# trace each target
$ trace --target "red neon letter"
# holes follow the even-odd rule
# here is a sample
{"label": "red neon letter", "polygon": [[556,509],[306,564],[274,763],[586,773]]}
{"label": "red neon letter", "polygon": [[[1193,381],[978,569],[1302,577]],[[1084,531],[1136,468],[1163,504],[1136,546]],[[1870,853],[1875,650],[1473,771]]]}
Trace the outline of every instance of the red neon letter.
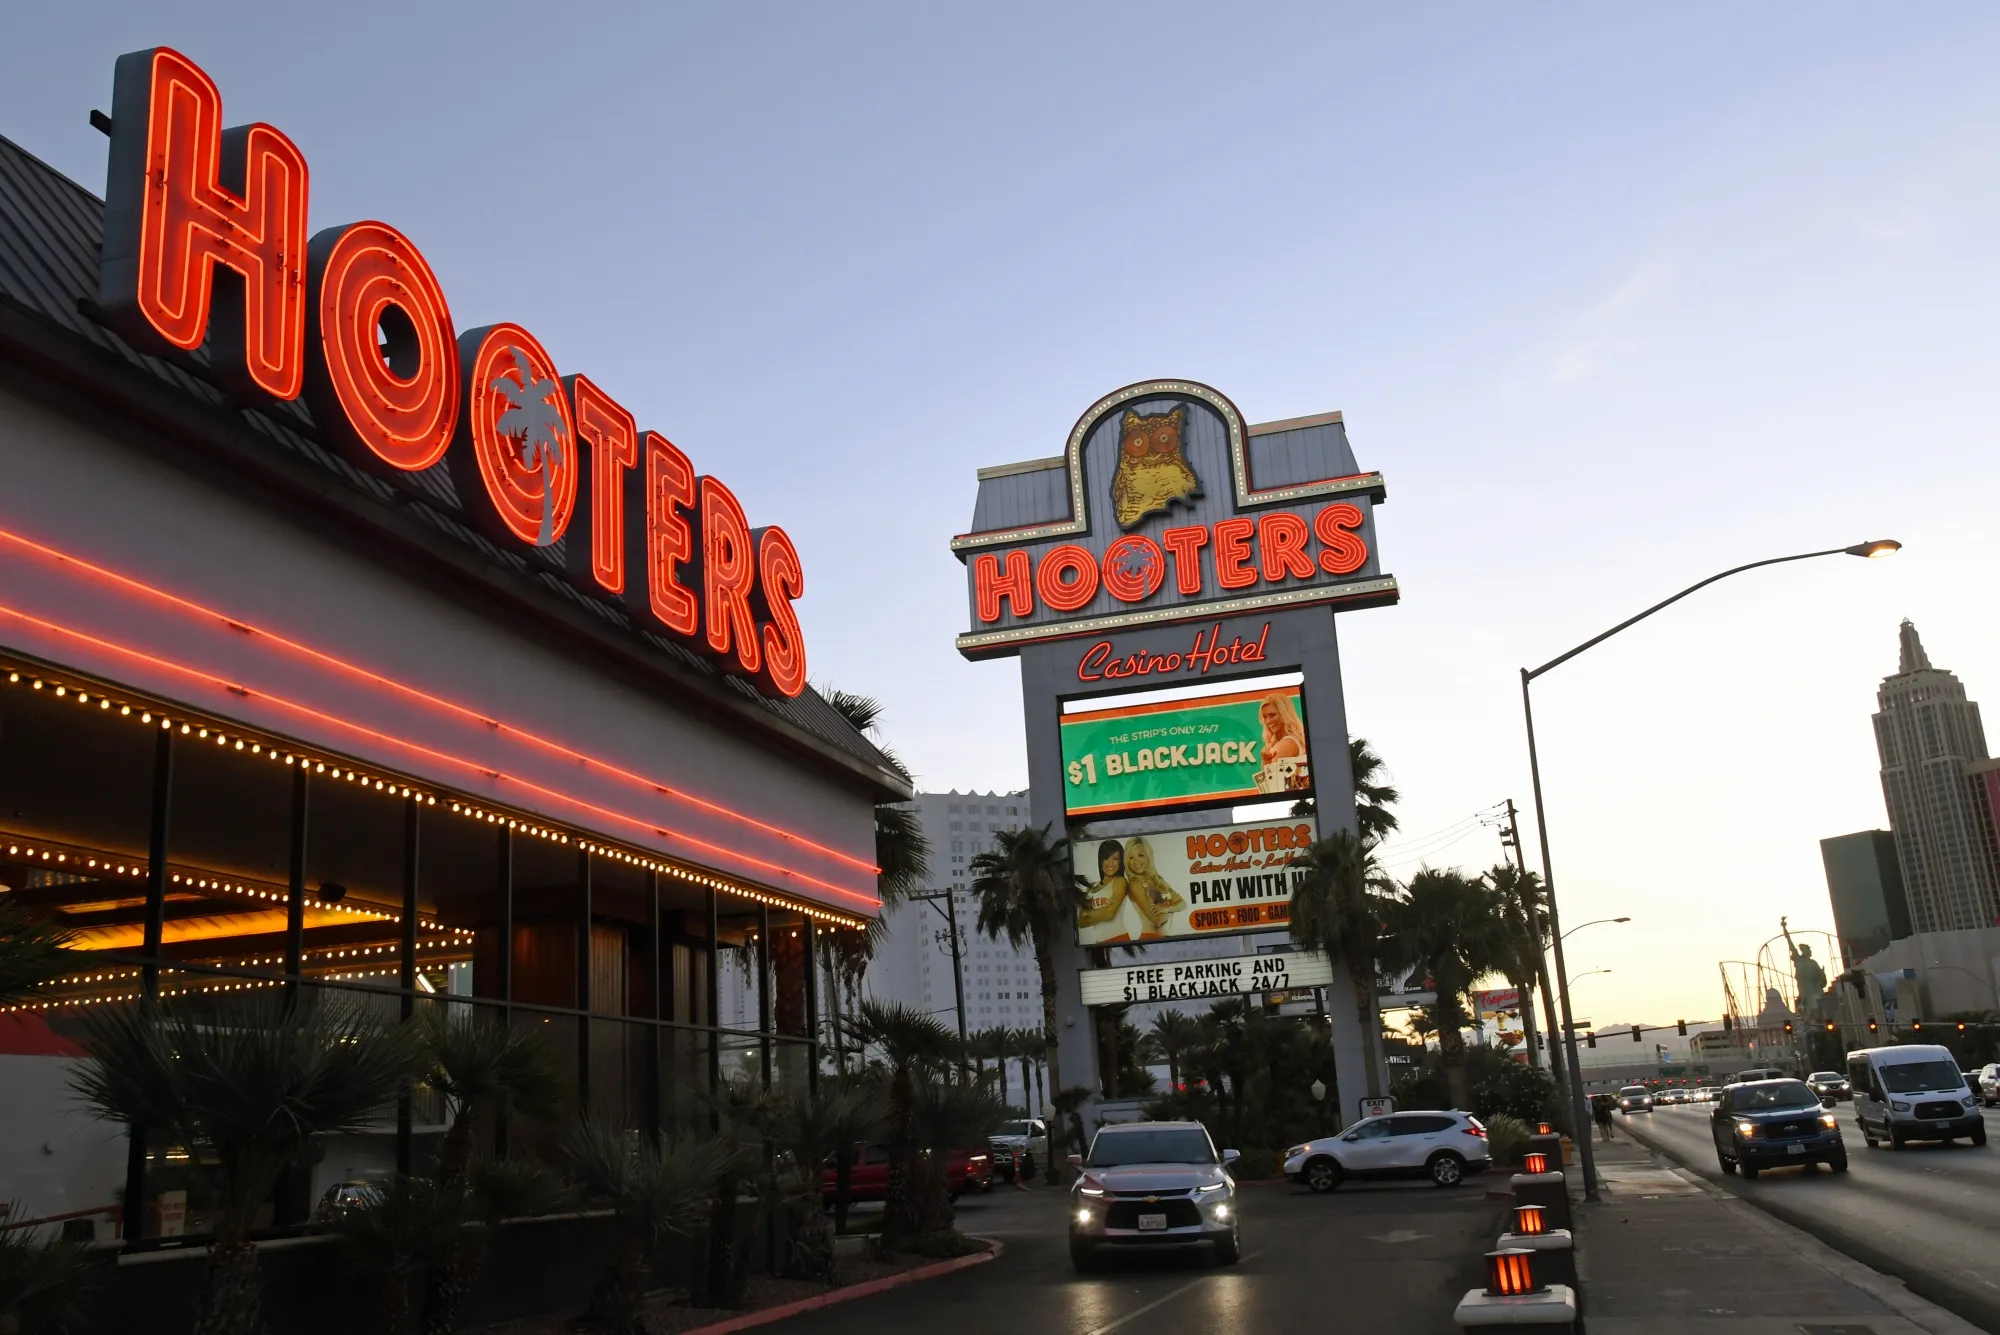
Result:
{"label": "red neon letter", "polygon": [[1256,521],[1247,517],[1235,517],[1217,521],[1214,525],[1215,554],[1218,582],[1223,589],[1236,589],[1248,587],[1257,581],[1257,573],[1250,563],[1249,540],[1256,530]]}
{"label": "red neon letter", "polygon": [[[228,389],[286,400],[299,396],[304,376],[308,172],[304,156],[284,134],[264,123],[222,130],[220,93],[213,81],[185,56],[163,47],[121,56],[116,65],[99,302],[112,324],[148,350],[197,348],[209,336],[218,373]],[[233,283],[221,284],[217,265],[232,271]]]}
{"label": "red neon letter", "polygon": [[978,555],[973,564],[977,615],[984,624],[997,621],[1001,614],[1000,603],[1004,594],[1013,617],[1025,617],[1032,613],[1034,606],[1029,556],[1025,551],[1016,549],[1005,554],[1005,574],[1001,573],[1000,558],[991,552]]}
{"label": "red neon letter", "polygon": [[457,345],[444,293],[423,257],[401,232],[381,222],[363,222],[321,231],[309,245],[309,291],[316,324],[307,342],[306,398],[323,436],[357,467],[384,476],[431,467],[444,455],[456,428],[461,392]]}
{"label": "red neon letter", "polygon": [[800,694],[806,682],[806,659],[802,633],[792,604],[804,591],[802,568],[794,545],[782,529],[772,525],[755,534],[759,570],[758,589],[766,619],[760,631],[764,663],[763,682],[788,698]]}
{"label": "red neon letter", "polygon": [[573,584],[588,590],[593,584],[611,594],[623,593],[626,577],[624,530],[625,475],[638,459],[638,432],[634,416],[582,374],[564,378],[573,403],[578,434],[590,444],[589,544],[571,540],[566,549],[568,574]]}
{"label": "red neon letter", "polygon": [[577,493],[577,452],[571,406],[550,356],[526,330],[514,324],[498,324],[466,332],[459,341],[466,408],[449,459],[462,503],[490,538],[545,548],[563,536],[573,512]]}
{"label": "red neon letter", "polygon": [[1077,610],[1090,602],[1097,592],[1099,577],[1098,563],[1088,551],[1076,544],[1062,544],[1043,554],[1036,570],[1036,590],[1044,604],[1054,610],[1064,612]]}
{"label": "red neon letter", "polygon": [[703,615],[707,648],[717,656],[733,656],[737,667],[745,674],[756,675],[761,667],[760,647],[750,600],[755,584],[757,562],[747,518],[739,501],[725,485],[710,475],[699,479],[702,539]]}
{"label": "red neon letter", "polygon": [[1261,572],[1267,582],[1277,582],[1286,577],[1310,578],[1317,572],[1314,563],[1305,550],[1310,533],[1306,522],[1296,514],[1281,512],[1263,515],[1259,522],[1259,541]]}
{"label": "red neon letter", "polygon": [[1103,585],[1118,600],[1129,603],[1141,602],[1158,590],[1164,580],[1165,558],[1159,546],[1148,537],[1129,533],[1117,539],[1107,547],[1101,562]]}
{"label": "red neon letter", "polygon": [[1194,595],[1201,592],[1202,578],[1199,550],[1209,541],[1209,530],[1204,526],[1168,528],[1161,536],[1161,541],[1174,557],[1177,590],[1184,595]]}
{"label": "red neon letter", "polygon": [[643,573],[627,583],[626,603],[635,616],[654,618],[671,633],[692,640],[700,630],[699,600],[678,577],[677,570],[694,559],[693,529],[688,518],[696,503],[696,475],[687,457],[662,434],[648,431],[644,436],[644,468],[626,477],[627,511],[625,526],[628,569]]}
{"label": "red neon letter", "polygon": [[1355,531],[1365,522],[1361,510],[1353,504],[1343,502],[1328,505],[1318,512],[1314,520],[1314,530],[1323,547],[1318,559],[1320,567],[1328,573],[1337,575],[1351,573],[1366,563],[1369,554],[1365,540]]}

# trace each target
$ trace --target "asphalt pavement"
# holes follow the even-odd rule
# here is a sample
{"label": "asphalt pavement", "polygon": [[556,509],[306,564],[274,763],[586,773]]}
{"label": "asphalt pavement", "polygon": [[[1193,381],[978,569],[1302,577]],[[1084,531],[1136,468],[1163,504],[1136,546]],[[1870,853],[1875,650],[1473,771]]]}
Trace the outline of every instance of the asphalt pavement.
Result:
{"label": "asphalt pavement", "polygon": [[[1901,1279],[1914,1292],[1988,1330],[2000,1332],[2000,1143],[1974,1149],[1961,1141],[1951,1146],[1911,1145],[1900,1151],[1867,1149],[1853,1118],[1852,1104],[1836,1105],[1849,1153],[1850,1171],[1843,1175],[1815,1166],[1764,1170],[1754,1182],[1721,1173],[1710,1132],[1710,1105],[1671,1106],[1617,1119],[1617,1131],[1659,1150],[1710,1182],[1796,1226],[1870,1266]],[[2000,1135],[2000,1114],[1985,1111],[1989,1138]]]}
{"label": "asphalt pavement", "polygon": [[1071,1268],[1067,1247],[1067,1193],[1040,1185],[1022,1193],[1005,1185],[959,1201],[958,1225],[965,1233],[998,1239],[1007,1249],[998,1261],[788,1319],[781,1328],[789,1335],[879,1335],[883,1329],[949,1330],[953,1335],[1102,1335],[1126,1329],[1146,1335],[1211,1335],[1215,1330],[1267,1335],[1326,1329],[1395,1331],[1400,1335],[1457,1335],[1451,1312],[1466,1289],[1483,1286],[1483,1255],[1501,1230],[1506,1203],[1485,1199],[1488,1187],[1506,1188],[1505,1177],[1489,1174],[1450,1190],[1419,1183],[1359,1184],[1322,1197],[1286,1183],[1258,1183],[1239,1190],[1244,1258],[1235,1266],[1215,1266],[1205,1251],[1113,1258],[1098,1272],[1079,1277]]}

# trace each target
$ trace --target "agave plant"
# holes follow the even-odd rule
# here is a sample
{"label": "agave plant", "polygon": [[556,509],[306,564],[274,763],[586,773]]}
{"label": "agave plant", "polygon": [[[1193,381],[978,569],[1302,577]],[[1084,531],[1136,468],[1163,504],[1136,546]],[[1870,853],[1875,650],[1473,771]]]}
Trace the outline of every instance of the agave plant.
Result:
{"label": "agave plant", "polygon": [[31,1228],[0,1229],[0,1330],[29,1335],[80,1329],[83,1317],[81,1298],[87,1287],[88,1250],[82,1245],[64,1240],[39,1238]]}
{"label": "agave plant", "polygon": [[108,1008],[85,1016],[82,1039],[86,1055],[71,1080],[84,1105],[107,1120],[143,1126],[166,1142],[189,1148],[188,1162],[217,1203],[206,1287],[199,1303],[192,1335],[255,1335],[263,1328],[258,1254],[248,1235],[254,1218],[285,1166],[302,1161],[316,1136],[361,1129],[415,1075],[416,1051],[407,1034],[333,998],[288,1009],[280,998],[232,998],[208,1004],[170,1002],[151,1012],[136,1008]]}
{"label": "agave plant", "polygon": [[739,1139],[723,1136],[663,1136],[659,1143],[601,1116],[581,1121],[566,1139],[565,1150],[587,1195],[608,1202],[619,1224],[620,1247],[594,1286],[589,1306],[578,1322],[584,1327],[627,1335],[644,1335],[643,1305],[654,1251],[668,1233],[692,1234],[707,1215],[715,1185],[740,1169],[747,1150]]}

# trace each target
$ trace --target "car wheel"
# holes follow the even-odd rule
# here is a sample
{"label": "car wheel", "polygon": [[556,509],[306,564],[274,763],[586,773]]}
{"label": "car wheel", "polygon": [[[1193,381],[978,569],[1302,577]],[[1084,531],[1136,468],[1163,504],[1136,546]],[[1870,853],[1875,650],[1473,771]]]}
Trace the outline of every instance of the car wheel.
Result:
{"label": "car wheel", "polygon": [[1725,1156],[1718,1151],[1718,1160],[1720,1171],[1725,1175],[1734,1175],[1738,1169],[1736,1161]]}
{"label": "car wheel", "polygon": [[1754,1180],[1760,1171],[1757,1167],[1747,1163],[1740,1163],[1739,1168],[1740,1175],[1747,1180]]}
{"label": "car wheel", "polygon": [[1847,1173],[1848,1169],[1848,1159],[1844,1146],[1831,1155],[1826,1162],[1831,1170],[1837,1174]]}
{"label": "car wheel", "polygon": [[1072,1239],[1070,1246],[1070,1252],[1073,1268],[1077,1273],[1091,1273],[1099,1267],[1094,1248],[1089,1244]]}
{"label": "car wheel", "polygon": [[1463,1180],[1465,1164],[1462,1158],[1452,1152],[1440,1152],[1432,1157],[1427,1164],[1427,1170],[1430,1180],[1438,1187],[1454,1187]]}
{"label": "car wheel", "polygon": [[1340,1186],[1343,1175],[1340,1165],[1330,1157],[1320,1157],[1309,1161],[1305,1166],[1303,1176],[1306,1185],[1315,1193],[1326,1193],[1334,1191]]}
{"label": "car wheel", "polygon": [[1862,1133],[1867,1149],[1879,1149],[1879,1140],[1869,1128],[1866,1122],[1857,1117],[1857,1123]]}
{"label": "car wheel", "polygon": [[1905,1138],[1892,1125],[1887,1134],[1888,1147],[1893,1151],[1901,1151],[1905,1146]]}
{"label": "car wheel", "polygon": [[1221,1265],[1235,1265],[1240,1259],[1240,1242],[1237,1232],[1233,1231],[1224,1238],[1217,1239],[1214,1244],[1214,1260]]}
{"label": "car wheel", "polygon": [[1983,1123],[1975,1127],[1968,1138],[1970,1144],[1974,1147],[1984,1147],[1987,1143],[1987,1132]]}

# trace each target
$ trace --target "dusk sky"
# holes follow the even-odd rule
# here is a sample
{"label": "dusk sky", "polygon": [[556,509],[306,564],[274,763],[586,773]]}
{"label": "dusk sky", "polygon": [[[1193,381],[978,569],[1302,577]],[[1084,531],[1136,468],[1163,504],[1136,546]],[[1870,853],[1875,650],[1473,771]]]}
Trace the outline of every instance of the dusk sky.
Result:
{"label": "dusk sky", "polygon": [[[1818,839],[1886,824],[1869,718],[1904,616],[1977,699],[2000,703],[2000,607],[1994,596],[1995,397],[2000,351],[1999,11],[1986,6],[1463,6],[1051,5],[184,4],[17,5],[0,61],[0,132],[101,194],[107,141],[88,126],[123,51],[170,44],[219,81],[228,121],[284,128],[311,162],[314,227],[378,217],[409,233],[439,272],[460,328],[514,319],[738,490],[754,522],[784,524],[803,553],[811,677],[884,700],[884,737],[930,789],[1008,789],[1026,782],[1015,662],[965,663],[951,645],[969,615],[949,538],[969,523],[977,467],[1054,454],[1081,410],[1118,385],[1172,375],[1215,385],[1255,422],[1341,409],[1361,467],[1387,475],[1379,548],[1404,602],[1340,617],[1350,721],[1390,762],[1406,836],[1442,831],[1511,795],[1532,820],[1517,673],[1723,566],[1882,536],[1908,545],[1891,561],[1836,558],[1753,573],[1706,592],[1550,675],[1537,688],[1558,887],[1566,920],[1632,916],[1573,939],[1578,1010],[1597,1022],[1715,1018],[1718,958],[1749,958],[1788,914],[1795,927],[1832,928]],[[1388,847],[1393,871],[1498,860],[1490,829]]]}

